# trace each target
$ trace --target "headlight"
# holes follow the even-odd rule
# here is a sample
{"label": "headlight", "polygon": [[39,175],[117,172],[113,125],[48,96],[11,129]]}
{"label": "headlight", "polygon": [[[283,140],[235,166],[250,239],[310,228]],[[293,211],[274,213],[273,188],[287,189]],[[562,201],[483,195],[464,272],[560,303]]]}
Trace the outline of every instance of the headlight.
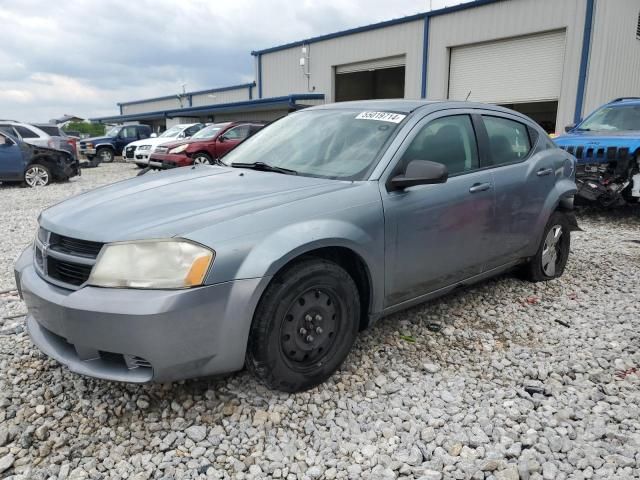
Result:
{"label": "headlight", "polygon": [[185,240],[149,240],[108,244],[104,246],[99,256],[88,281],[89,286],[162,289],[187,288],[202,285],[215,256],[215,252],[207,248]]}
{"label": "headlight", "polygon": [[136,148],[139,150],[148,150],[152,147],[149,145],[143,145]]}
{"label": "headlight", "polygon": [[90,149],[93,148],[93,144],[90,142],[88,143],[86,143],[86,148]]}
{"label": "headlight", "polygon": [[175,154],[180,153],[184,151],[188,148],[188,144],[184,144],[169,150],[168,154]]}

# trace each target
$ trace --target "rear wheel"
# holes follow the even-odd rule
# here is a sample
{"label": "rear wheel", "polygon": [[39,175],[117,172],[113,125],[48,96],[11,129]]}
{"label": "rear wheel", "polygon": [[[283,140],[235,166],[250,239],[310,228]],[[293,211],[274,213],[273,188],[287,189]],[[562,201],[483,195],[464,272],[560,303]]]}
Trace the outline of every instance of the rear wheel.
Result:
{"label": "rear wheel", "polygon": [[291,392],[305,390],[323,382],[337,370],[347,356],[356,337],[359,323],[360,305],[358,290],[354,281],[348,273],[338,265],[326,260],[312,258],[296,264],[274,278],[261,299],[255,313],[250,333],[246,359],[247,367],[259,380],[270,388]]}
{"label": "rear wheel", "polygon": [[193,157],[193,165],[197,165],[201,164],[208,165],[212,164],[212,160],[211,156],[206,153],[202,152],[198,153],[196,153]]}
{"label": "rear wheel", "polygon": [[38,164],[34,163],[34,164],[29,165],[25,171],[24,177],[24,181],[27,186],[32,187],[45,186],[51,183],[51,174],[48,168],[42,164]]}
{"label": "rear wheel", "polygon": [[546,226],[543,234],[541,243],[536,254],[525,267],[525,275],[527,279],[534,282],[545,281],[560,277],[563,273],[569,256],[570,246],[570,226],[565,215],[561,212],[556,211],[551,216]]}
{"label": "rear wheel", "polygon": [[97,150],[96,154],[98,158],[101,162],[110,163],[114,160],[114,153],[111,149],[106,147],[102,147]]}

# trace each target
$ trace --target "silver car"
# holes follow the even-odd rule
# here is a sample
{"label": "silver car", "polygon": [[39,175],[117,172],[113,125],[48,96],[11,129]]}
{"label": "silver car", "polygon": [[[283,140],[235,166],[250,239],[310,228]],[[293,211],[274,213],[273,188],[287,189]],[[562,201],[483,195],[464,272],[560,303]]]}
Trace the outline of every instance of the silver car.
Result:
{"label": "silver car", "polygon": [[472,103],[392,100],[353,102],[319,106],[296,112],[268,126],[222,158],[225,165],[186,167],[128,180],[77,196],[41,212],[37,237],[16,262],[16,282],[28,308],[27,326],[33,342],[44,352],[81,375],[131,382],[163,382],[248,369],[268,387],[289,391],[303,390],[325,381],[344,362],[358,332],[384,316],[517,267],[532,281],[550,280],[562,275],[569,254],[570,232],[577,227],[572,211],[575,159],[552,143],[543,130],[527,117],[504,108]]}

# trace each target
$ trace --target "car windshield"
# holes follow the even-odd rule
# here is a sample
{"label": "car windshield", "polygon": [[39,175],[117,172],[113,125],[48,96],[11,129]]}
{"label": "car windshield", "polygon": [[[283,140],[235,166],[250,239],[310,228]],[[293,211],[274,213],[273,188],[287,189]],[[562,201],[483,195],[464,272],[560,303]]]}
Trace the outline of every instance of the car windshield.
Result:
{"label": "car windshield", "polygon": [[119,133],[121,129],[121,127],[114,127],[109,130],[108,131],[106,134],[107,137],[116,137]]}
{"label": "car windshield", "polygon": [[640,105],[628,105],[626,106],[605,107],[597,111],[590,117],[578,126],[578,130],[605,131],[640,131]]}
{"label": "car windshield", "polygon": [[394,133],[406,115],[390,112],[373,112],[357,110],[329,110],[320,109],[299,112],[286,117],[261,130],[222,158],[224,163],[231,166],[235,163],[250,164],[261,163],[273,167],[292,170],[301,175],[325,178],[349,180],[364,180],[376,163],[381,149]]}
{"label": "car windshield", "polygon": [[172,138],[176,137],[183,131],[183,127],[175,126],[171,128],[170,128],[164,132],[160,135],[159,134],[159,138]]}
{"label": "car windshield", "polygon": [[200,130],[191,137],[193,139],[209,139],[215,137],[217,133],[221,130],[222,126],[218,125],[210,125]]}

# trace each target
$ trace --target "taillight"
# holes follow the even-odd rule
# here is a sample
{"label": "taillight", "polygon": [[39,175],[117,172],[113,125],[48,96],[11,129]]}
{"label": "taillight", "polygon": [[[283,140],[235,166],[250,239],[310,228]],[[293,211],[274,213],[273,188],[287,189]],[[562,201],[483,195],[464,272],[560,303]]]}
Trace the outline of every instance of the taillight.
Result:
{"label": "taillight", "polygon": [[55,148],[54,146],[54,142],[52,138],[49,138],[47,144],[49,148]]}

